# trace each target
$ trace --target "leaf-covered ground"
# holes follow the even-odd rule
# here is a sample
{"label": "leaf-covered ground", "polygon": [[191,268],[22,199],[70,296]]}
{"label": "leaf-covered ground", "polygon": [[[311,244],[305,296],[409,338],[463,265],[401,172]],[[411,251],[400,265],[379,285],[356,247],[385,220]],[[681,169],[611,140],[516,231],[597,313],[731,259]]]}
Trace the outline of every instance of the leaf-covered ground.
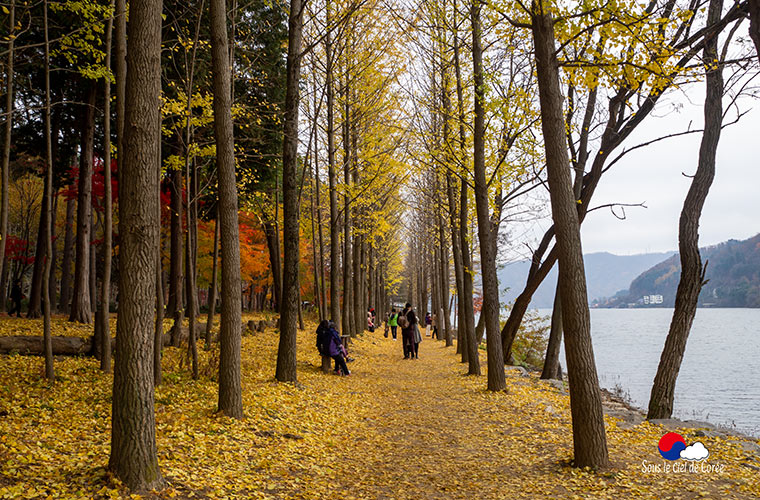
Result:
{"label": "leaf-covered ground", "polygon": [[[299,385],[279,384],[273,380],[277,341],[274,330],[243,337],[243,363],[245,420],[235,421],[216,415],[215,351],[201,351],[201,381],[190,380],[184,349],[165,349],[164,384],[156,390],[157,437],[160,466],[170,486],[158,495],[163,498],[339,498],[351,499],[646,498],[760,498],[760,460],[748,449],[752,445],[735,439],[696,437],[693,430],[681,431],[689,444],[701,439],[711,454],[694,472],[643,470],[643,460],[655,467],[664,465],[656,447],[664,429],[646,423],[624,430],[608,417],[608,440],[613,467],[600,473],[569,468],[572,451],[568,397],[556,388],[511,370],[506,393],[486,393],[484,377],[467,377],[453,350],[427,338],[422,341],[419,360],[402,360],[401,345],[376,332],[354,342],[350,378],[320,373],[312,326],[299,337]],[[102,498],[130,496],[106,471],[109,451],[111,377],[100,373],[93,358],[60,358],[55,365],[59,379],[53,386],[42,380],[42,358],[0,355],[0,498]],[[41,321],[0,319],[0,335],[41,332]],[[65,323],[56,319],[55,334],[87,335],[90,329]]]}

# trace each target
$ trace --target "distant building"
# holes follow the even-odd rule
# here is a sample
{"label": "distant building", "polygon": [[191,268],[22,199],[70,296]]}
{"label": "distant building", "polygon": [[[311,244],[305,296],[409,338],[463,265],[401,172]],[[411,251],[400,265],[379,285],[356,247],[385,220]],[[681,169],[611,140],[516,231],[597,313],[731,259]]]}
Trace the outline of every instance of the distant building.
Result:
{"label": "distant building", "polygon": [[663,296],[660,294],[654,294],[650,295],[645,295],[642,297],[642,301],[644,305],[649,305],[662,304],[663,302]]}

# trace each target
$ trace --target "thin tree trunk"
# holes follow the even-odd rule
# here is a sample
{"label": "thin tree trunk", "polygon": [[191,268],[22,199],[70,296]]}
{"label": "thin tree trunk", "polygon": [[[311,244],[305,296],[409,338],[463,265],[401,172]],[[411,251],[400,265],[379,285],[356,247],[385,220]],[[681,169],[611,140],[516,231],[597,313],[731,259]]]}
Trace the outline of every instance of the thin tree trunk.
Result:
{"label": "thin tree trunk", "polygon": [[215,228],[213,250],[213,257],[211,283],[209,292],[208,311],[208,315],[205,332],[205,348],[210,349],[212,339],[211,332],[213,326],[217,297],[217,278],[218,272],[217,268],[218,264],[219,242],[220,223],[219,225],[218,215],[214,222]]}
{"label": "thin tree trunk", "polygon": [[48,23],[48,2],[45,0],[43,5],[45,48],[45,107],[44,111],[46,154],[46,170],[44,207],[43,209],[46,214],[44,235],[46,247],[46,257],[42,289],[44,293],[44,305],[43,336],[45,359],[45,377],[49,380],[55,380],[51,328],[51,304],[50,285],[52,246],[52,207],[53,173],[52,129],[51,120],[51,100],[49,50],[50,45]]}
{"label": "thin tree trunk", "polygon": [[561,375],[559,372],[559,358],[562,336],[562,322],[561,303],[559,281],[556,287],[555,296],[553,304],[550,332],[543,368],[540,379],[561,379]]}
{"label": "thin tree trunk", "polygon": [[76,200],[73,198],[67,201],[66,220],[64,243],[64,249],[61,273],[61,288],[59,309],[65,313],[70,313],[72,276],[71,271],[72,257],[75,239],[74,232],[74,220],[76,209]]}
{"label": "thin tree trunk", "polygon": [[[178,314],[181,320],[183,305],[183,286],[183,244],[182,240],[183,202],[182,198],[183,186],[183,174],[181,170],[172,170],[171,175],[172,181],[170,185],[171,201],[170,246],[169,296],[167,306],[167,315],[174,317],[176,322]],[[179,328],[175,325],[172,331],[172,345],[178,347]]]}
{"label": "thin tree trunk", "polygon": [[[700,148],[697,170],[693,178],[682,209],[679,222],[679,250],[681,265],[681,275],[676,294],[675,306],[669,330],[658,367],[650,397],[647,418],[652,419],[672,417],[675,386],[692,324],[695,316],[700,292],[705,282],[706,262],[703,267],[699,247],[699,223],[704,204],[715,175],[716,154],[721,132],[723,111],[722,105],[723,87],[722,69],[718,57],[718,36],[707,41],[703,60],[710,64],[706,70],[706,93],[704,110],[705,126]],[[711,25],[720,20],[723,0],[710,0],[707,24]]]}
{"label": "thin tree trunk", "polygon": [[471,11],[473,38],[472,46],[475,90],[474,151],[474,162],[475,192],[481,260],[484,300],[482,313],[485,317],[487,349],[488,379],[487,388],[491,391],[499,391],[504,389],[506,385],[499,326],[499,293],[496,271],[493,239],[496,235],[492,231],[492,225],[489,214],[488,189],[485,172],[485,100],[484,76],[482,64],[481,29],[480,13],[482,5],[480,0],[476,0],[473,4]]}
{"label": "thin tree trunk", "polygon": [[[102,323],[100,328],[102,337],[101,344],[101,370],[107,373],[111,372],[111,343],[109,319],[110,287],[112,260],[112,197],[111,174],[111,116],[110,111],[111,89],[110,74],[104,81],[104,205],[104,227],[103,258],[103,274],[101,278],[101,312],[100,319]],[[113,17],[108,22],[106,30],[106,68],[110,73],[111,65],[112,35],[113,29]]]}
{"label": "thin tree trunk", "polygon": [[210,5],[214,107],[214,124],[219,183],[219,218],[221,225],[220,233],[222,254],[222,303],[220,333],[219,403],[219,410],[226,415],[238,419],[243,418],[241,378],[241,287],[237,189],[235,173],[234,142],[231,108],[231,78],[226,21],[226,2],[222,0],[211,0]]}
{"label": "thin tree trunk", "polygon": [[283,221],[284,256],[282,301],[280,319],[280,336],[275,377],[279,381],[295,382],[297,378],[296,363],[297,331],[296,324],[299,306],[299,220],[298,199],[299,195],[298,168],[298,121],[302,31],[305,2],[301,0],[291,0],[289,18],[286,91],[284,114],[283,161]]}
{"label": "thin tree trunk", "polygon": [[89,275],[90,268],[91,220],[92,171],[93,167],[95,119],[95,108],[96,88],[94,84],[88,84],[89,88],[87,92],[88,96],[83,111],[81,153],[78,184],[77,215],[76,254],[73,293],[69,321],[73,321],[88,324],[92,322],[92,314]]}
{"label": "thin tree trunk", "polygon": [[[326,76],[325,84],[326,90],[327,131],[329,200],[330,206],[330,318],[339,329],[341,325],[341,310],[339,285],[340,275],[340,228],[337,195],[337,181],[335,151],[334,100],[333,79],[333,61],[331,37],[331,31],[327,30],[325,38]],[[325,13],[328,26],[330,25],[331,13],[331,0],[326,0]]]}
{"label": "thin tree trunk", "polygon": [[542,121],[552,212],[559,251],[559,282],[563,324],[566,335],[566,353],[570,386],[571,409],[575,457],[573,462],[576,467],[604,467],[609,465],[601,399],[590,333],[590,321],[583,258],[580,235],[580,225],[570,173],[567,167],[571,162],[568,156],[563,115],[562,96],[559,84],[559,68],[556,54],[553,19],[541,0],[535,0],[533,5],[532,24]]}
{"label": "thin tree trunk", "polygon": [[128,40],[129,72],[127,76],[125,102],[131,103],[126,109],[123,160],[120,176],[120,270],[119,275],[120,311],[117,322],[116,348],[118,353],[114,367],[112,437],[109,467],[122,482],[133,491],[161,490],[165,484],[158,465],[156,445],[152,366],[155,282],[160,223],[158,207],[158,179],[156,171],[160,164],[160,113],[161,69],[160,65],[162,0],[131,0]]}
{"label": "thin tree trunk", "polygon": [[49,214],[46,209],[47,200],[49,193],[46,181],[43,186],[43,197],[38,227],[35,254],[27,314],[27,318],[39,318],[42,314],[42,301],[43,277],[47,259],[47,244],[45,240],[47,232]]}
{"label": "thin tree trunk", "polygon": [[[6,275],[8,263],[5,257],[8,232],[9,192],[9,182],[10,152],[12,140],[14,100],[13,88],[14,80],[15,36],[9,36],[7,54],[6,99],[5,108],[6,112],[5,131],[2,165],[2,205],[0,205],[0,275]],[[8,34],[13,35],[16,27],[15,12],[15,0],[10,0],[8,19]],[[2,295],[3,309],[5,304],[5,291],[3,288]]]}

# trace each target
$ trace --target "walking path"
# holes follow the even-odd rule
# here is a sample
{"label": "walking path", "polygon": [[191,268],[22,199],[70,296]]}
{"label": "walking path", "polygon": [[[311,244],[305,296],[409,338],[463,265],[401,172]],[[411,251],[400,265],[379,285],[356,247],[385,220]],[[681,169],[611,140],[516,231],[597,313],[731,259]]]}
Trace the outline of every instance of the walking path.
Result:
{"label": "walking path", "polygon": [[[420,344],[420,360],[402,360],[401,345],[374,333],[357,342],[354,374],[347,380],[346,389],[363,404],[365,414],[359,426],[347,430],[339,448],[339,465],[330,490],[347,498],[422,499],[576,498],[678,498],[759,498],[758,471],[742,465],[739,459],[748,454],[738,446],[700,437],[713,454],[707,463],[724,466],[722,473],[659,473],[642,471],[642,461],[663,465],[656,445],[664,432],[661,427],[643,423],[629,430],[619,429],[614,419],[608,418],[608,438],[613,467],[598,473],[571,468],[572,444],[568,397],[563,390],[515,370],[508,370],[508,391],[496,394],[485,392],[485,377],[468,377],[453,348],[427,338]],[[695,441],[684,433],[688,445]],[[746,465],[760,465],[757,459]]]}
{"label": "walking path", "polygon": [[[635,425],[607,417],[607,435],[612,467],[598,472],[571,468],[572,438],[568,397],[563,389],[510,369],[505,392],[487,393],[485,376],[469,377],[454,348],[425,337],[420,347],[420,360],[403,360],[401,342],[383,338],[382,332],[368,333],[352,343],[351,377],[321,373],[312,324],[298,338],[298,384],[286,384],[273,381],[278,335],[271,329],[242,338],[244,420],[236,421],[216,414],[218,348],[199,351],[200,379],[191,381],[186,347],[164,349],[163,380],[155,395],[156,433],[159,466],[170,487],[149,498],[385,499],[650,498],[695,499],[760,498],[758,443],[690,429],[680,431],[688,445],[701,440],[711,454],[705,462],[691,463],[681,460],[665,463],[656,446],[666,429],[645,422]],[[101,373],[95,359],[71,357],[56,360],[57,383],[50,385],[41,378],[41,357],[4,356],[0,358],[0,498],[135,498],[106,472],[110,446],[111,375]],[[68,335],[90,335],[90,328],[55,319],[55,331]],[[41,322],[0,320],[0,335],[9,334],[24,326],[41,330]],[[681,468],[674,473],[661,470],[666,463]]]}

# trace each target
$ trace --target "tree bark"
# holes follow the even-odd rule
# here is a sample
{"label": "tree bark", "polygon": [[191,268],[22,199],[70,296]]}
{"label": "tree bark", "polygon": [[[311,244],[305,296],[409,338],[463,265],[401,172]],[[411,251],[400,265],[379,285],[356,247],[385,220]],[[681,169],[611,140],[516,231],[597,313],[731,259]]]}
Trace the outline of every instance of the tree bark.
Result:
{"label": "tree bark", "polygon": [[226,4],[224,0],[210,0],[210,24],[211,28],[214,107],[214,124],[219,182],[219,218],[221,225],[220,233],[222,254],[222,306],[220,322],[220,359],[218,407],[221,412],[228,416],[239,419],[243,417],[241,377],[241,286],[237,188],[235,173],[234,142],[231,108],[231,78],[226,21]]}
{"label": "tree bark", "polygon": [[[337,197],[337,181],[335,151],[334,100],[333,77],[333,61],[331,35],[332,31],[328,30],[325,37],[326,77],[326,86],[327,136],[329,197],[330,209],[330,318],[339,329],[341,325],[341,309],[339,284],[340,276],[340,227]],[[329,27],[331,16],[331,0],[326,0],[326,19]]]}
{"label": "tree bark", "polygon": [[219,225],[218,215],[214,222],[215,228],[213,248],[213,257],[211,283],[209,291],[208,310],[208,316],[205,331],[205,348],[209,350],[211,343],[211,332],[213,325],[217,299],[217,278],[218,272],[217,268],[218,264],[219,242],[220,223]]}
{"label": "tree bark", "polygon": [[[703,59],[708,65],[706,72],[706,93],[704,109],[705,126],[700,147],[697,169],[683,205],[679,222],[679,250],[681,265],[681,272],[672,319],[651,392],[647,419],[670,418],[673,410],[674,394],[677,379],[690,331],[696,312],[699,295],[705,281],[706,262],[703,267],[699,247],[699,224],[702,210],[715,175],[716,154],[721,132],[723,111],[722,105],[723,87],[722,69],[718,59],[718,36],[707,41]],[[711,25],[719,20],[723,4],[723,0],[710,0],[707,24]]]}
{"label": "tree bark", "polygon": [[[0,207],[0,277],[7,274],[8,263],[5,257],[8,232],[9,192],[10,153],[12,138],[14,102],[13,86],[14,82],[15,36],[9,36],[7,54],[6,98],[5,109],[6,113],[4,142],[1,177],[2,183],[2,201]],[[10,0],[8,19],[8,34],[13,35],[16,27],[15,12],[15,0]],[[5,299],[5,288],[0,292],[4,309]]]}
{"label": "tree bark", "polygon": [[495,245],[492,240],[495,236],[492,231],[492,225],[489,214],[488,190],[485,168],[485,87],[482,63],[481,28],[480,14],[482,5],[481,0],[475,0],[471,9],[473,40],[472,50],[473,54],[473,71],[475,88],[474,151],[474,168],[476,208],[480,246],[484,300],[482,313],[485,317],[488,373],[488,391],[499,391],[505,389],[506,385],[499,326],[499,294],[495,260]]}
{"label": "tree bark", "polygon": [[170,231],[170,263],[169,286],[169,295],[167,305],[167,315],[175,317],[177,312],[181,313],[183,306],[183,286],[183,244],[182,240],[183,206],[182,194],[183,190],[183,174],[181,170],[172,170],[171,175],[172,181],[170,187],[171,204]]}
{"label": "tree bark", "polygon": [[48,2],[45,0],[43,6],[45,49],[45,103],[44,116],[45,126],[46,160],[45,193],[44,201],[45,223],[44,237],[46,250],[46,255],[42,291],[44,295],[44,303],[43,338],[45,361],[45,377],[49,380],[55,380],[51,327],[51,302],[53,298],[50,293],[50,286],[52,246],[52,225],[53,157],[52,138],[51,109],[50,68],[48,9]]}
{"label": "tree bark", "polygon": [[[35,253],[35,259],[33,268],[27,315],[27,318],[39,318],[42,314],[42,301],[43,277],[47,259],[47,249],[46,238],[49,214],[46,209],[49,193],[49,189],[47,185],[47,174],[45,174],[45,179],[43,189],[43,195],[40,213]],[[50,130],[46,124],[46,134]]]}
{"label": "tree bark", "polygon": [[609,465],[601,399],[590,333],[590,321],[583,258],[580,235],[580,224],[569,169],[570,161],[568,156],[562,105],[562,96],[559,83],[559,67],[556,54],[553,19],[550,13],[546,11],[542,0],[533,0],[532,28],[536,57],[536,66],[552,213],[559,252],[559,282],[563,324],[566,335],[566,352],[569,379],[574,448],[575,454],[574,463],[576,467],[604,467]]}
{"label": "tree bark", "polygon": [[[101,314],[99,318],[101,322],[101,370],[107,373],[111,373],[111,355],[110,316],[109,312],[110,304],[110,293],[112,258],[112,197],[111,174],[111,114],[110,110],[111,92],[110,76],[104,79],[104,241],[102,246],[103,256],[103,274],[101,278]],[[108,22],[106,30],[106,68],[110,73],[111,65],[112,36],[113,28],[113,17]]]}
{"label": "tree bark", "polygon": [[283,229],[284,253],[282,301],[280,319],[280,335],[275,376],[278,381],[297,382],[296,364],[297,326],[299,303],[299,229],[299,225],[298,138],[299,85],[300,75],[302,30],[305,3],[301,0],[291,0],[289,18],[286,90],[284,113],[283,164]]}
{"label": "tree bark", "polygon": [[72,300],[69,321],[88,323],[92,323],[92,314],[89,276],[90,272],[91,218],[92,173],[94,154],[95,111],[96,89],[95,84],[88,84],[87,97],[82,114],[81,145],[81,153],[78,184],[77,215],[76,256]]}
{"label": "tree bark", "polygon": [[560,290],[559,283],[557,283],[553,305],[550,329],[550,333],[542,372],[540,378],[543,379],[561,379],[561,374],[559,371],[559,358],[562,336],[562,319]]}
{"label": "tree bark", "polygon": [[72,277],[71,270],[71,263],[75,237],[74,228],[74,220],[76,209],[76,199],[71,199],[67,201],[65,234],[64,239],[64,248],[61,275],[61,285],[59,309],[65,313],[70,313],[71,295],[71,281]]}
{"label": "tree bark", "polygon": [[117,323],[116,349],[118,353],[114,367],[112,438],[109,468],[132,491],[160,490],[165,484],[158,465],[155,435],[154,392],[152,371],[155,282],[160,223],[157,206],[159,189],[157,171],[160,167],[161,28],[162,0],[131,0],[128,40],[128,66],[125,101],[129,103],[124,117],[125,129],[123,160],[120,174],[120,270],[119,275],[120,307]]}

